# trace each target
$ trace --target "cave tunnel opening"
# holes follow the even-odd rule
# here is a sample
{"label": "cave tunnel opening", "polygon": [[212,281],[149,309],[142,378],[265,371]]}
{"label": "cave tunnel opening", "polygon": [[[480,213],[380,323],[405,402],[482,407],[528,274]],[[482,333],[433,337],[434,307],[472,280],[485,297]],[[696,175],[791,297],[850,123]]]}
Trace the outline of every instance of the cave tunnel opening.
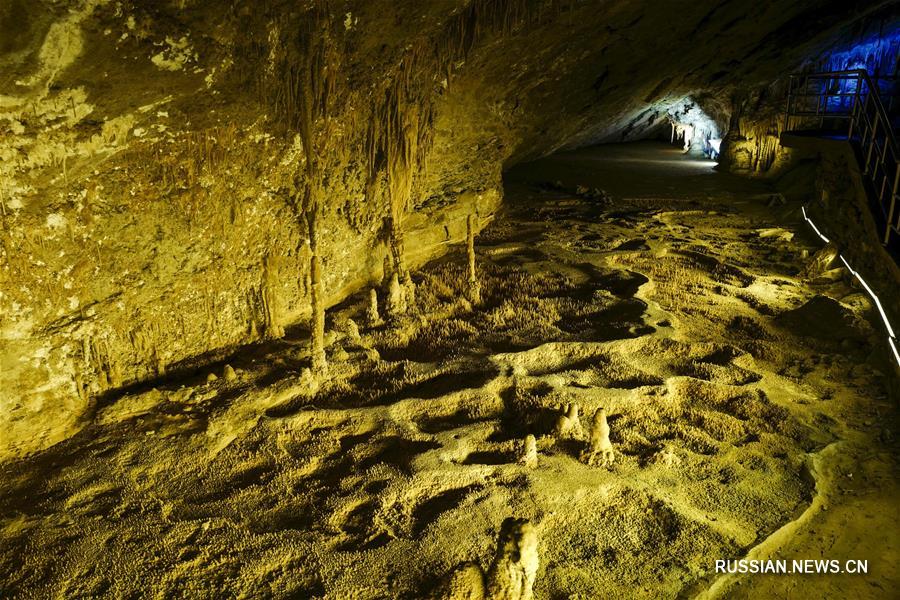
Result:
{"label": "cave tunnel opening", "polygon": [[647,0],[265,0],[0,1],[0,598],[249,598],[495,600],[590,598],[891,597],[898,584],[900,343],[900,152],[897,147],[900,16],[896,2],[651,2]]}

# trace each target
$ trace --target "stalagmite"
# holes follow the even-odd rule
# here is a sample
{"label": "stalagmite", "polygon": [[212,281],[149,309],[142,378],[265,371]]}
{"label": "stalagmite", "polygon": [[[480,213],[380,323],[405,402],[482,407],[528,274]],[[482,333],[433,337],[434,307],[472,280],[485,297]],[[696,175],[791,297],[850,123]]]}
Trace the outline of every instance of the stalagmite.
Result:
{"label": "stalagmite", "polygon": [[382,320],[379,313],[377,293],[374,288],[370,290],[370,295],[369,302],[366,313],[366,320],[369,327],[376,327],[382,324]]}
{"label": "stalagmite", "polygon": [[389,316],[395,318],[405,313],[407,308],[404,290],[400,283],[396,270],[391,277],[388,290],[387,309]]}
{"label": "stalagmite", "polygon": [[535,528],[527,519],[507,518],[501,526],[494,558],[486,578],[480,566],[473,562],[462,563],[447,575],[429,597],[433,600],[530,600],[534,598],[533,589],[539,564],[538,537]]}
{"label": "stalagmite", "polygon": [[570,422],[571,426],[571,433],[573,437],[580,439],[583,435],[583,429],[580,420],[580,414],[579,416],[580,409],[578,403],[572,403],[568,408],[567,415],[566,415]]}
{"label": "stalagmite", "polygon": [[534,435],[529,434],[525,439],[523,449],[522,455],[519,462],[532,469],[537,468],[538,464],[538,457],[536,439]]}
{"label": "stalagmite", "polygon": [[600,407],[596,412],[593,418],[588,448],[582,456],[582,460],[588,464],[592,465],[597,464],[598,458],[601,465],[611,465],[614,460],[614,453],[612,444],[609,438],[610,430],[607,419],[606,410]]}
{"label": "stalagmite", "polygon": [[569,437],[569,433],[571,429],[571,424],[565,412],[559,415],[554,425],[553,434],[556,439],[565,439]]}
{"label": "stalagmite", "polygon": [[467,218],[467,247],[468,269],[468,299],[474,304],[479,304],[481,301],[480,284],[477,278],[476,271],[476,260],[474,244],[474,215],[469,214]]}
{"label": "stalagmite", "polygon": [[[360,332],[358,327],[356,323],[353,319],[348,318],[344,321],[342,329],[348,340],[354,343],[358,343],[360,340]],[[377,305],[376,307],[376,313],[377,311]]]}
{"label": "stalagmite", "polygon": [[554,430],[554,435],[559,439],[581,439],[583,436],[583,429],[580,420],[578,404],[574,403],[565,407],[564,413],[558,417]]}
{"label": "stalagmite", "polygon": [[533,588],[539,564],[537,531],[528,520],[523,519],[507,518],[502,524],[495,557],[487,575],[487,597],[493,600],[531,600],[533,596]]}
{"label": "stalagmite", "polygon": [[324,374],[327,370],[327,365],[324,348],[325,326],[325,310],[322,289],[320,261],[318,256],[314,254],[311,258],[311,268],[310,272],[311,288],[312,325],[311,354],[312,371],[316,374]]}
{"label": "stalagmite", "polygon": [[237,380],[237,376],[234,370],[230,365],[226,364],[223,370],[223,377],[227,382],[231,382]]}
{"label": "stalagmite", "polygon": [[407,270],[404,274],[402,281],[402,289],[404,296],[404,300],[406,308],[405,310],[409,310],[415,306],[416,296],[416,286],[411,277],[410,273]]}
{"label": "stalagmite", "polygon": [[279,300],[277,295],[276,288],[278,277],[277,272],[278,262],[274,257],[267,255],[264,260],[263,279],[261,294],[265,319],[265,332],[268,338],[280,338],[284,336],[284,329],[279,322]]}

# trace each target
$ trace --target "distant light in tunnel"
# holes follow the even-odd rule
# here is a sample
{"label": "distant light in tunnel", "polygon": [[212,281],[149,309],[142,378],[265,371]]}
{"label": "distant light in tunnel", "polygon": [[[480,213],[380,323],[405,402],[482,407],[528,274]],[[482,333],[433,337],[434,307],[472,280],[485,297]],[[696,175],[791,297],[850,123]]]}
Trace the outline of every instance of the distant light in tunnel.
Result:
{"label": "distant light in tunnel", "polygon": [[666,115],[672,127],[672,141],[690,136],[690,140],[685,140],[685,151],[698,148],[709,158],[714,159],[718,157],[721,140],[719,129],[715,121],[700,108],[699,104],[690,97],[686,96],[674,102],[669,103],[665,108]]}
{"label": "distant light in tunnel", "polygon": [[712,138],[708,140],[708,142],[710,151],[709,151],[708,155],[710,159],[717,160],[719,156],[722,139],[720,138]]}
{"label": "distant light in tunnel", "polygon": [[[895,340],[896,336],[893,328],[884,310],[880,300],[864,279],[850,265],[842,255],[838,252],[838,256],[848,270],[860,283],[874,302],[888,333],[888,342],[896,362],[900,367],[900,357]],[[811,226],[815,232],[824,242],[829,243],[829,240],[823,235],[815,224],[808,216],[805,210],[805,207],[801,206],[801,210],[804,218]]]}

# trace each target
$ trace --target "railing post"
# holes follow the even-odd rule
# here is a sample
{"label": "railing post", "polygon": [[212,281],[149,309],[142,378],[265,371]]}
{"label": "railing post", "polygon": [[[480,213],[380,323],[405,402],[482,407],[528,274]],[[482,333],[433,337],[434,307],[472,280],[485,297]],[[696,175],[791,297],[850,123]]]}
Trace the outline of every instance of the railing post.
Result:
{"label": "railing post", "polygon": [[794,77],[792,74],[789,78],[788,87],[787,100],[784,123],[784,131],[789,131],[789,125],[792,106]]}
{"label": "railing post", "polygon": [[821,94],[819,102],[821,106],[820,112],[821,116],[820,116],[818,128],[822,130],[824,126],[824,118],[828,111],[828,102],[830,97],[829,92],[830,78],[826,77],[822,82]]}
{"label": "railing post", "polygon": [[880,119],[880,113],[876,110],[873,126],[872,124],[871,135],[863,174],[868,175],[870,171],[869,170],[872,155],[875,145],[875,140]]}
{"label": "railing post", "polygon": [[[788,131],[793,127],[806,128],[815,127],[812,123],[817,121],[819,129],[824,127],[825,120],[831,118],[848,119],[846,139],[855,146],[854,136],[859,138],[861,174],[870,182],[877,201],[880,216],[887,218],[882,242],[887,245],[900,236],[900,151],[888,111],[884,106],[892,106],[893,98],[881,99],[879,86],[875,85],[864,69],[858,69],[803,75],[789,76],[788,82],[783,131]],[[837,91],[832,94],[830,82],[854,81],[856,86],[852,92]],[[830,102],[833,96],[841,100],[833,106]],[[809,98],[815,98],[815,109],[810,106]],[[852,99],[848,106],[844,101],[845,96]],[[895,169],[892,175],[889,171],[889,165]],[[792,119],[801,121],[793,125]],[[801,101],[797,107],[798,97]]]}
{"label": "railing post", "polygon": [[862,83],[862,79],[857,74],[854,94],[853,103],[850,111],[848,133],[847,139],[850,141],[853,133],[859,99],[860,87]]}
{"label": "railing post", "polygon": [[867,93],[861,101],[859,109],[859,113],[863,127],[863,130],[861,134],[860,145],[862,151],[864,151],[867,143],[866,140],[871,132],[871,128],[868,117],[867,108],[870,96]]}
{"label": "railing post", "polygon": [[900,162],[897,161],[897,157],[895,157],[895,174],[891,196],[891,198],[886,221],[886,228],[883,243],[885,246],[890,242],[890,238],[893,225],[892,221],[896,206],[896,202],[898,194],[898,183],[900,183]]}
{"label": "railing post", "polygon": [[[824,96],[823,95],[819,95],[817,96],[816,105],[816,117],[820,117],[819,116],[821,109],[822,100]],[[819,124],[819,129],[821,129],[822,125],[822,119],[820,119]]]}

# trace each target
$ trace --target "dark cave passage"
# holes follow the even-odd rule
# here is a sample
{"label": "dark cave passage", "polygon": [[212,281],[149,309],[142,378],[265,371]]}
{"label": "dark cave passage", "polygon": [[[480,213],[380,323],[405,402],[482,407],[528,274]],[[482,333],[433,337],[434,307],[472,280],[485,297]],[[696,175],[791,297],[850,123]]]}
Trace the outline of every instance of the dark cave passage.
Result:
{"label": "dark cave passage", "polygon": [[578,187],[587,188],[586,195],[595,189],[604,191],[612,197],[689,199],[718,197],[722,202],[733,196],[773,193],[774,189],[770,182],[745,178],[718,169],[717,162],[693,153],[685,155],[677,145],[652,140],[625,144],[608,144],[555,154],[536,162],[517,165],[505,174],[505,180],[549,187],[557,186],[566,191],[577,192]]}

